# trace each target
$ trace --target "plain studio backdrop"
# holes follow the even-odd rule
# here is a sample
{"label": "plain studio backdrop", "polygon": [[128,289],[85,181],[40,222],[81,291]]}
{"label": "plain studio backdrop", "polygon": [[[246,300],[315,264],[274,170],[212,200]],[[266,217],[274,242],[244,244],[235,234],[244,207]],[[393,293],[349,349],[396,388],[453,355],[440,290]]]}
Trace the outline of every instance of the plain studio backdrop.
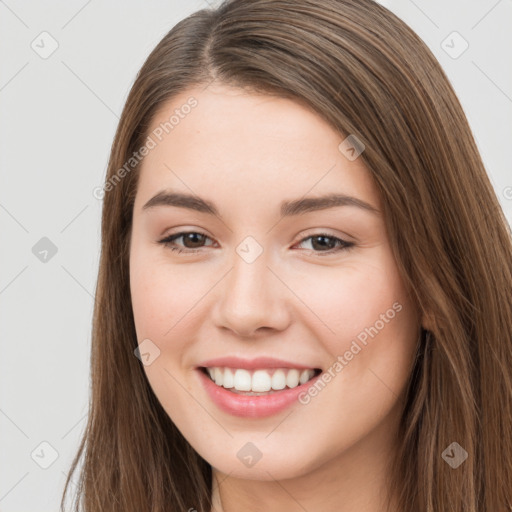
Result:
{"label": "plain studio backdrop", "polygon": [[[109,152],[121,110],[136,74],[151,50],[177,22],[214,0],[165,0],[120,2],[91,0],[32,2],[0,0],[0,134],[2,145],[0,156],[1,181],[0,186],[1,259],[0,286],[1,343],[0,372],[0,512],[45,512],[58,510],[64,480],[85,424],[89,389],[89,366],[91,321],[99,256],[101,202],[92,192],[103,183]],[[510,61],[512,0],[391,0],[383,3],[415,30],[436,55],[452,83],[465,110],[492,183],[510,223],[512,219],[512,174],[510,144],[512,132],[512,66]]]}

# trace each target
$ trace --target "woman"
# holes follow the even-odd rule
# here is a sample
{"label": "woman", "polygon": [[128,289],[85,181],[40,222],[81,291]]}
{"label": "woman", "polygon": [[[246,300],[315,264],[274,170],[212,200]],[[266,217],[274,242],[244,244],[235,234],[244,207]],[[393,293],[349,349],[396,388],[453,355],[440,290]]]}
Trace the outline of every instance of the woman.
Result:
{"label": "woman", "polygon": [[512,505],[512,334],[512,252],[510,232],[477,150],[463,111],[442,69],[421,40],[391,12],[369,0],[294,1],[234,0],[196,13],[177,24],[155,48],[140,71],[127,100],[112,149],[103,195],[102,248],[95,308],[92,347],[92,393],[88,425],[67,482],[83,457],[77,503],[86,511],[161,511],[304,510],[466,512],[509,510]]}

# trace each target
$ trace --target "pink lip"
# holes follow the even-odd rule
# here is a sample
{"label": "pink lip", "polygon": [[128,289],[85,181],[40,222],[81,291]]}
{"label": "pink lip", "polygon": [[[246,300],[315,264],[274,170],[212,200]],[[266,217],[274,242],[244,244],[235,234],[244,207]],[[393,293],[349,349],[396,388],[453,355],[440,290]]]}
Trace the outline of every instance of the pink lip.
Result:
{"label": "pink lip", "polygon": [[[249,418],[255,418],[268,417],[281,411],[298,401],[298,397],[301,393],[306,392],[309,387],[314,384],[321,374],[314,377],[306,383],[291,389],[287,389],[266,395],[252,396],[237,394],[215,384],[200,368],[196,370],[205,389],[214,403],[223,411],[235,416]],[[217,364],[210,366],[231,366],[228,364]],[[252,369],[243,365],[242,368]],[[236,365],[234,367],[240,368],[242,366]],[[260,365],[256,367],[263,368]]]}
{"label": "pink lip", "polygon": [[247,369],[247,370],[267,368],[288,368],[305,369],[316,368],[312,366],[305,366],[301,364],[268,357],[259,357],[251,360],[247,360],[236,357],[228,356],[230,357],[225,357],[207,360],[196,366],[201,367],[223,367]]}

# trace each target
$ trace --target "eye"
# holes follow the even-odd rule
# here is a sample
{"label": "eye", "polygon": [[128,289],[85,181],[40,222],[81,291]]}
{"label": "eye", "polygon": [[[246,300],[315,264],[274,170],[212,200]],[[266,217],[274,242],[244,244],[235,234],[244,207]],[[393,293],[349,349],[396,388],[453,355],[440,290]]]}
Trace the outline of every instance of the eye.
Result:
{"label": "eye", "polygon": [[[311,240],[311,245],[313,248],[313,252],[320,256],[328,255],[352,248],[356,244],[341,239],[326,233],[320,233],[311,235],[301,240],[298,245],[302,245],[305,241]],[[324,249],[327,247],[328,250],[324,250],[318,251],[314,250],[315,247],[319,247]]]}
{"label": "eye", "polygon": [[[200,252],[196,247],[197,244],[201,244],[204,239],[209,239],[208,235],[198,232],[182,232],[166,237],[158,242],[162,244],[173,251],[177,251],[178,253],[185,252],[191,253]],[[192,243],[192,248],[188,247],[182,248],[176,246],[173,242],[181,237],[186,243]]]}
{"label": "eye", "polygon": [[[168,236],[158,242],[168,248],[179,253],[183,252],[188,253],[195,253],[200,252],[200,246],[206,240],[211,238],[204,234],[199,232],[182,232]],[[298,245],[300,245],[311,239],[313,249],[310,250],[322,257],[325,254],[332,254],[340,251],[349,249],[356,245],[352,242],[348,242],[339,238],[326,233],[319,233],[303,238]],[[185,244],[192,244],[192,246],[182,248],[173,243],[182,237]],[[314,250],[319,247],[323,249],[327,248],[329,250]],[[331,242],[326,242],[326,240]]]}

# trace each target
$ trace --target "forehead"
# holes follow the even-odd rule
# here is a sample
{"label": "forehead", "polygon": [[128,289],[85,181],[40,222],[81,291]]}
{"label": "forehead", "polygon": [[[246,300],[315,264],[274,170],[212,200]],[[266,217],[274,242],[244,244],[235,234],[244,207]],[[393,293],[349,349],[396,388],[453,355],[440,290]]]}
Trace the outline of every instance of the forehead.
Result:
{"label": "forehead", "polygon": [[148,132],[155,145],[143,159],[136,204],[165,189],[169,189],[215,198],[219,201],[233,201],[233,197],[244,198],[245,202],[239,205],[248,209],[262,206],[262,199],[268,207],[270,200],[279,204],[283,199],[337,192],[355,195],[379,207],[378,196],[370,175],[361,157],[351,161],[337,148],[346,136],[337,132],[318,115],[302,103],[284,98],[252,93],[221,85],[211,85],[204,90],[204,86],[184,91],[161,106],[154,117]]}

